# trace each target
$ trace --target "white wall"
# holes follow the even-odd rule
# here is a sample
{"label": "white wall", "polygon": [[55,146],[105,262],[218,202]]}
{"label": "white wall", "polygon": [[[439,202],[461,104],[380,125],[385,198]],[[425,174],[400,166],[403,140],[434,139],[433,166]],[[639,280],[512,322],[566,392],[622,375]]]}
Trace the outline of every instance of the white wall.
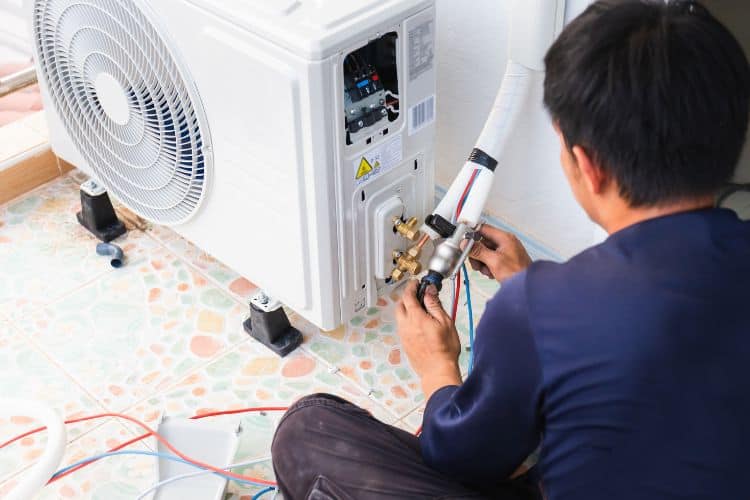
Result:
{"label": "white wall", "polygon": [[[437,0],[438,22],[438,120],[437,182],[441,186],[448,186],[467,156],[480,132],[501,82],[506,61],[506,46],[512,0]],[[547,115],[542,106],[542,82],[538,81],[529,102],[527,119],[518,127],[516,143],[496,171],[496,181],[488,206],[488,213],[560,256],[567,257],[606,237],[603,231],[591,223],[572,197],[559,165],[559,147]],[[736,34],[750,54],[750,3],[736,0],[705,0],[706,5]],[[748,142],[738,174],[737,181],[750,182],[750,144]],[[572,19],[586,7],[590,0],[568,0],[566,20]]]}
{"label": "white wall", "polygon": [[[736,0],[705,0],[705,4],[719,20],[723,22],[734,34],[742,45],[750,59],[750,4]],[[737,181],[746,183],[750,182],[750,139],[746,144],[743,156],[741,160],[737,175]]]}
{"label": "white wall", "polygon": [[[501,82],[506,62],[506,48],[511,0],[472,0],[468,2],[453,0],[437,0],[438,22],[438,119],[437,183],[445,187],[450,183],[471,150],[480,132]],[[574,201],[559,165],[559,147],[548,117],[542,106],[542,83],[540,79],[528,104],[529,113],[519,128],[515,145],[497,169],[495,185],[488,205],[488,213],[563,257],[571,256],[604,236],[590,221]],[[580,10],[586,0],[576,0],[570,4],[574,12]]]}
{"label": "white wall", "polygon": [[5,63],[15,63],[28,60],[31,56],[30,43],[23,17],[22,0],[0,0],[0,64]]}

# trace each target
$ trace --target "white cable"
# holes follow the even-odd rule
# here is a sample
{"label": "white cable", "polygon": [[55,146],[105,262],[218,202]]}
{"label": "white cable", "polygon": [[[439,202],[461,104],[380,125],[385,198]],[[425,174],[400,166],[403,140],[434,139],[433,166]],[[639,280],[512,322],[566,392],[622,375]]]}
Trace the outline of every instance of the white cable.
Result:
{"label": "white cable", "polygon": [[[197,471],[175,476],[154,484],[138,496],[135,500],[142,500],[151,493],[168,484],[181,480],[206,474],[213,474],[213,472],[209,470],[201,470]],[[235,468],[242,467],[270,460],[270,456],[259,458],[243,462],[232,464],[222,469],[228,471],[229,471]]]}
{"label": "white cable", "polygon": [[5,496],[5,500],[28,500],[36,497],[57,469],[63,457],[67,441],[64,421],[54,409],[40,402],[17,399],[11,399],[1,398],[0,403],[0,408],[4,414],[23,415],[32,417],[47,428],[47,444],[41,457],[29,470],[22,473],[19,483]]}

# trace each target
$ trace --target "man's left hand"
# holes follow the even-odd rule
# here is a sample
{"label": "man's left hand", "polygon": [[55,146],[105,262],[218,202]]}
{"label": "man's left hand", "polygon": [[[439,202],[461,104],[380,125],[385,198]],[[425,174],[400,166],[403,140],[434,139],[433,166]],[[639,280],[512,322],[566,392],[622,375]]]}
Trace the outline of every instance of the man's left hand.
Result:
{"label": "man's left hand", "polygon": [[412,367],[421,379],[423,391],[427,400],[436,390],[449,385],[460,385],[461,378],[458,362],[461,346],[457,331],[450,317],[443,308],[434,290],[428,292],[425,296],[425,311],[417,299],[417,281],[412,280],[405,289],[401,300],[396,308],[396,318],[402,346]]}

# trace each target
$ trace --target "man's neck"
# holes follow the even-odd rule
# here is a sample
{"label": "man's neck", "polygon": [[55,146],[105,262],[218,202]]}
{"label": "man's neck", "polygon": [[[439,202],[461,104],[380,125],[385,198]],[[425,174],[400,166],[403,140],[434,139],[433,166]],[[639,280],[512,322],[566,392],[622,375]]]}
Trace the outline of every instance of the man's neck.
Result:
{"label": "man's neck", "polygon": [[613,234],[627,227],[652,219],[678,213],[710,208],[714,205],[714,196],[708,196],[703,198],[678,202],[665,205],[636,208],[630,207],[623,201],[615,206],[612,210],[608,210],[608,216],[601,220],[600,224],[608,234]]}

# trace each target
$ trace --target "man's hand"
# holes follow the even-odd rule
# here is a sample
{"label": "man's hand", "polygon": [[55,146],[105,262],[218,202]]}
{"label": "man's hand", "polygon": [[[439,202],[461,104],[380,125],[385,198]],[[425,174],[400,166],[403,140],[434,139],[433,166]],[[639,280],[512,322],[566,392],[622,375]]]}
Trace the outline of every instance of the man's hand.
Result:
{"label": "man's hand", "polygon": [[509,233],[488,225],[483,225],[479,231],[484,240],[475,244],[470,252],[469,259],[473,269],[492,279],[502,282],[528,267],[533,262],[517,237]]}
{"label": "man's hand", "polygon": [[403,348],[412,367],[420,378],[425,398],[429,399],[434,392],[445,386],[462,384],[458,361],[461,346],[457,331],[449,315],[444,310],[432,286],[425,296],[425,306],[427,310],[423,309],[417,298],[417,281],[412,280],[407,286],[396,309],[398,332]]}

